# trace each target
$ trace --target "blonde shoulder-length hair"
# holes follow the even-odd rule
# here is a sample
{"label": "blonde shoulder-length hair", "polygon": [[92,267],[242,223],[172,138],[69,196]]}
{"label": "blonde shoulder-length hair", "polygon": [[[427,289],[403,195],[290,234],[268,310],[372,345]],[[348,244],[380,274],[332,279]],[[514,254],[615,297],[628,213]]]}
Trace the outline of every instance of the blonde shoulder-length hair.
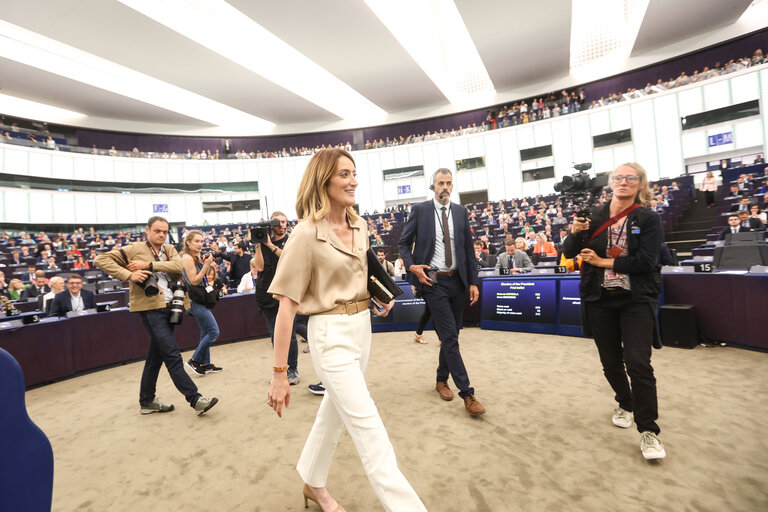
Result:
{"label": "blonde shoulder-length hair", "polygon": [[627,162],[618,166],[611,173],[611,179],[616,170],[622,167],[629,167],[635,170],[640,179],[640,188],[635,199],[636,202],[644,206],[649,206],[654,197],[654,195],[648,184],[647,172],[638,162]]}
{"label": "blonde shoulder-length hair", "polygon": [[[319,150],[310,160],[303,176],[297,193],[296,210],[299,220],[307,220],[318,221],[326,217],[330,212],[331,205],[327,192],[327,186],[335,171],[340,157],[347,157],[355,164],[353,157],[346,150],[335,148]],[[351,206],[346,208],[347,216],[350,223],[355,222],[359,217]]]}
{"label": "blonde shoulder-length hair", "polygon": [[186,232],[183,240],[184,246],[181,254],[188,254],[193,257],[194,261],[197,263],[198,259],[198,255],[193,252],[189,244],[195,236],[200,236],[204,238],[204,236],[202,232],[198,230],[191,230]]}

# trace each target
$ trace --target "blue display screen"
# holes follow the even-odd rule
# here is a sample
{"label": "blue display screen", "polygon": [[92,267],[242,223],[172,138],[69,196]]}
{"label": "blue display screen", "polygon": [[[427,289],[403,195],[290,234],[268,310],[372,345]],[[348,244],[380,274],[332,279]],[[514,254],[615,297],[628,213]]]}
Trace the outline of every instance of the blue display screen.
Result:
{"label": "blue display screen", "polygon": [[556,290],[557,284],[556,279],[536,278],[531,279],[519,278],[517,279],[486,279],[483,283],[481,320],[485,321],[516,322],[540,324],[556,324],[557,320]]}
{"label": "blue display screen", "polygon": [[579,288],[580,280],[576,279],[564,279],[560,281],[560,308],[559,323],[563,325],[582,326],[581,311],[581,300],[579,292]]}

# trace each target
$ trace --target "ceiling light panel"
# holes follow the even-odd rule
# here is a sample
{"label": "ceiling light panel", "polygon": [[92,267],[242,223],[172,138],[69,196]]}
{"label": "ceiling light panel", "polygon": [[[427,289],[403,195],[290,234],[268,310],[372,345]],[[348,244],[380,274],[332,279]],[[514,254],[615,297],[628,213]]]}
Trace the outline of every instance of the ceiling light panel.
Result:
{"label": "ceiling light panel", "polygon": [[[342,81],[223,0],[118,0],[123,4],[230,60],[307,100],[343,119],[360,123],[379,123],[386,118],[387,113]],[[318,44],[322,43],[322,34],[328,31],[324,28],[318,32]]]}
{"label": "ceiling light panel", "polygon": [[604,76],[622,67],[630,55],[649,4],[649,0],[614,0],[607,2],[596,0],[572,0],[570,59],[571,72],[583,79]]}
{"label": "ceiling light panel", "polygon": [[7,115],[51,123],[68,124],[86,116],[84,114],[12,96],[0,94],[0,112]]}
{"label": "ceiling light panel", "polygon": [[267,133],[274,127],[273,123],[122,66],[9,23],[0,20],[0,56],[39,69],[124,96],[218,126],[240,131],[245,130],[255,134]]}
{"label": "ceiling light panel", "polygon": [[460,108],[469,108],[486,105],[492,102],[495,92],[493,84],[464,22],[453,0],[364,0],[368,6],[452,104]]}

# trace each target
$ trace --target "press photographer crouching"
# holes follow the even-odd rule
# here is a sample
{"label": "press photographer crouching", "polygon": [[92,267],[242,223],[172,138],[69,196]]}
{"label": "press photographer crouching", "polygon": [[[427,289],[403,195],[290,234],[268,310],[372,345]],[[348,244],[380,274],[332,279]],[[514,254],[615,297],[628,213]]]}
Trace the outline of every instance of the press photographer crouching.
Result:
{"label": "press photographer crouching", "polygon": [[150,344],[140,384],[140,409],[142,414],[171,412],[175,406],[163,403],[155,396],[157,380],[161,366],[164,362],[174,384],[199,415],[204,414],[218,402],[217,398],[202,398],[197,387],[184,369],[180,351],[174,335],[175,324],[179,323],[184,306],[190,307],[184,293],[184,286],[181,280],[183,265],[181,258],[173,245],[164,243],[169,233],[169,222],[162,217],[154,216],[149,219],[145,228],[147,240],[129,244],[121,249],[99,254],[93,262],[96,266],[114,278],[123,281],[130,281],[129,303],[131,312],[138,312],[143,324],[150,335]]}
{"label": "press photographer crouching", "polygon": [[[254,281],[256,300],[264,318],[274,346],[274,333],[279,304],[268,291],[274,278],[280,256],[287,240],[287,217],[282,212],[276,211],[271,214],[269,226],[260,226],[253,229],[251,233],[251,241],[255,246],[252,268],[259,274]],[[296,324],[299,320],[295,318],[291,334],[287,364],[287,375],[290,386],[300,383],[300,379],[297,368],[298,358],[298,345],[296,335]]]}
{"label": "press photographer crouching", "polygon": [[641,435],[641,451],[646,460],[666,457],[665,449],[658,436],[660,429],[656,422],[658,415],[656,382],[651,364],[652,346],[659,342],[656,322],[661,284],[660,268],[658,264],[662,233],[661,218],[647,207],[652,197],[645,170],[638,163],[625,163],[613,171],[610,182],[613,189],[612,199],[585,216],[574,218],[571,234],[563,243],[563,253],[567,259],[580,255],[582,259],[580,291],[584,334],[594,338],[606,378],[614,391],[618,406],[614,411],[613,424],[622,428],[631,428],[633,412],[637,428]]}

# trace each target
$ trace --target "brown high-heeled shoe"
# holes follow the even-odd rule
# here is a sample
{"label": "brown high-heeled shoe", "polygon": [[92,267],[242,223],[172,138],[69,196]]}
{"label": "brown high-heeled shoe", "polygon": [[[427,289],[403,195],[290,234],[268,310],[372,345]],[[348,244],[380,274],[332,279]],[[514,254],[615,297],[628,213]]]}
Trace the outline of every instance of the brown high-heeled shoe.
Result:
{"label": "brown high-heeled shoe", "polygon": [[[316,505],[320,506],[315,497],[313,492],[309,486],[305,482],[303,489],[303,495],[305,504],[305,508],[308,508],[308,502],[309,500],[313,501]],[[332,512],[347,512],[342,506],[337,504],[337,508]]]}

